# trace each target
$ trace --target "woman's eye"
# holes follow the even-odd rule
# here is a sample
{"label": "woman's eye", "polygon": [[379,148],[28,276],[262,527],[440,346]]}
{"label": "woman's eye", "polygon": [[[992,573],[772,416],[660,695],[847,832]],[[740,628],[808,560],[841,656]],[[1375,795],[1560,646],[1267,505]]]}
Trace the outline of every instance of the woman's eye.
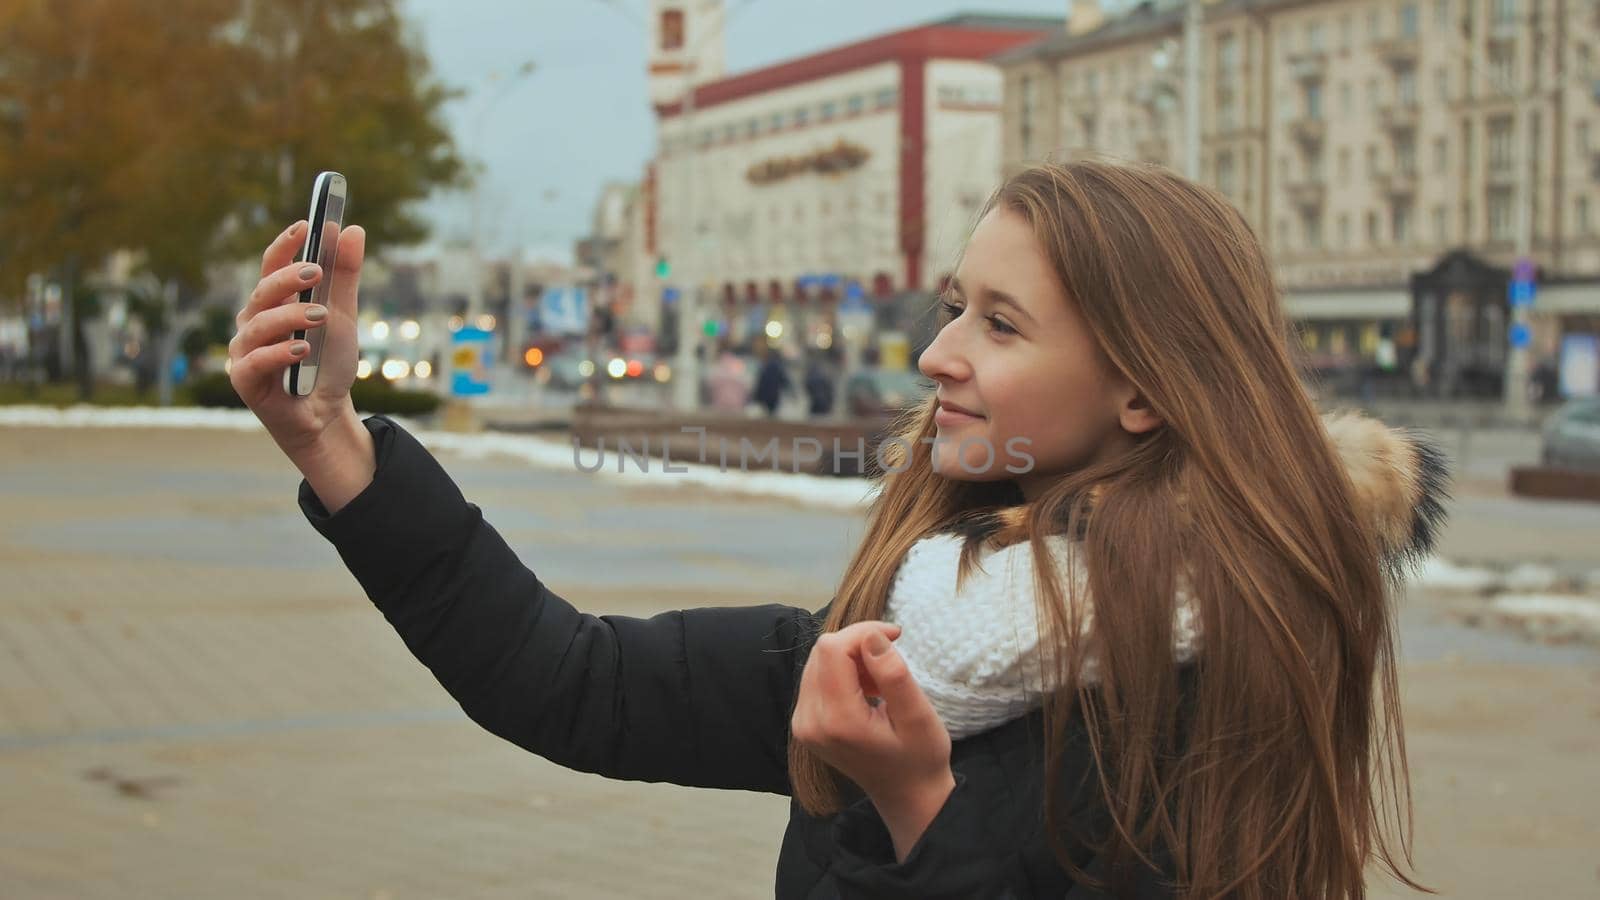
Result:
{"label": "woman's eye", "polygon": [[995,315],[991,315],[986,318],[996,332],[1004,334],[1017,334],[1016,330],[1009,325],[1005,320]]}
{"label": "woman's eye", "polygon": [[947,301],[941,301],[941,310],[944,321],[948,322],[953,320],[961,314],[963,308]]}

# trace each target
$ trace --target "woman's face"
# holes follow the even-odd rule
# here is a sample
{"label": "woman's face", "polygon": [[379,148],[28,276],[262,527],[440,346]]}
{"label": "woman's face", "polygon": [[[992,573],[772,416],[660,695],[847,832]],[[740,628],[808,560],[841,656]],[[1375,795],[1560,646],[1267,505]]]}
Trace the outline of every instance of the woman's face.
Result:
{"label": "woman's face", "polygon": [[919,370],[937,383],[935,470],[945,477],[976,481],[1015,479],[1028,498],[1054,477],[1105,458],[1132,444],[1121,422],[1135,392],[1103,356],[1077,309],[1059,284],[1028,222],[1015,212],[998,207],[987,214],[972,234],[942,310],[943,326],[919,360]]}

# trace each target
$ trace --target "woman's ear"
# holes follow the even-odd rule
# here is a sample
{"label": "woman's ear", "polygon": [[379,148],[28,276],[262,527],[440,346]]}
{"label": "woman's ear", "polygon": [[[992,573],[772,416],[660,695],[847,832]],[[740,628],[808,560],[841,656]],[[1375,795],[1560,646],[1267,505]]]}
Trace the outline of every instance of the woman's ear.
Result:
{"label": "woman's ear", "polygon": [[1136,390],[1132,390],[1126,398],[1119,412],[1119,422],[1125,432],[1136,435],[1148,433],[1164,424],[1164,420],[1155,412],[1144,395]]}

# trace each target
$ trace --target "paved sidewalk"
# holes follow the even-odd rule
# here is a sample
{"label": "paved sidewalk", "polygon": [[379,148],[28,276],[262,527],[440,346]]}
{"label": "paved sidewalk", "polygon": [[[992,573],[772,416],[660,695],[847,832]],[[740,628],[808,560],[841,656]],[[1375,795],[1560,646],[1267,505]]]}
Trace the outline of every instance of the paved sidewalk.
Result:
{"label": "paved sidewalk", "polygon": [[[0,639],[0,898],[433,897],[750,898],[768,896],[788,806],[785,798],[610,781],[567,771],[490,735],[469,720],[408,651],[293,503],[297,477],[264,436],[223,432],[0,429],[0,568],[6,585]],[[574,603],[641,615],[689,602],[684,591],[641,596],[617,589],[569,592]],[[605,512],[558,498],[543,515],[546,526]],[[521,472],[487,466],[487,480]],[[505,532],[526,544],[526,530],[514,525]]]}
{"label": "paved sidewalk", "polygon": [[[788,805],[783,798],[615,782],[563,770],[488,734],[469,721],[404,646],[293,503],[298,476],[261,432],[0,427],[0,860],[0,899],[93,898],[768,898]],[[1404,687],[1423,879],[1451,897],[1593,897],[1600,802],[1592,761],[1600,752],[1600,670],[1592,649],[1542,646],[1450,622],[1424,597],[1404,609]],[[785,602],[821,607],[860,533],[860,515],[690,489],[635,487],[505,460],[444,457],[445,465],[527,563],[580,609],[635,615],[711,603]],[[1594,556],[1600,525],[1595,509],[1534,504],[1486,492],[1467,492],[1443,541],[1446,557],[1470,560],[1533,550],[1574,565]],[[1376,897],[1416,896],[1375,885]]]}

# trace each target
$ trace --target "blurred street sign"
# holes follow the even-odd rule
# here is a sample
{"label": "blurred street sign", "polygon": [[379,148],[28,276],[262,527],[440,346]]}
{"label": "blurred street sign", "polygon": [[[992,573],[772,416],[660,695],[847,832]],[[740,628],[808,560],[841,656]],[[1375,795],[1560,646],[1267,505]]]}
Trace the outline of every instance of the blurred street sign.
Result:
{"label": "blurred street sign", "polygon": [[1536,270],[1531,259],[1524,257],[1518,259],[1514,265],[1509,290],[1510,305],[1515,309],[1533,306],[1536,293]]}
{"label": "blurred street sign", "polygon": [[541,323],[545,331],[565,334],[582,335],[587,333],[589,322],[589,299],[585,290],[581,287],[563,286],[547,289],[540,297],[540,313]]}
{"label": "blurred street sign", "polygon": [[1523,323],[1516,323],[1511,326],[1509,334],[1511,347],[1515,349],[1526,349],[1531,344],[1531,331],[1527,325]]}
{"label": "blurred street sign", "polygon": [[488,394],[490,390],[490,380],[493,361],[492,354],[491,332],[469,327],[457,330],[452,337],[451,362],[451,391],[454,396],[471,396]]}

